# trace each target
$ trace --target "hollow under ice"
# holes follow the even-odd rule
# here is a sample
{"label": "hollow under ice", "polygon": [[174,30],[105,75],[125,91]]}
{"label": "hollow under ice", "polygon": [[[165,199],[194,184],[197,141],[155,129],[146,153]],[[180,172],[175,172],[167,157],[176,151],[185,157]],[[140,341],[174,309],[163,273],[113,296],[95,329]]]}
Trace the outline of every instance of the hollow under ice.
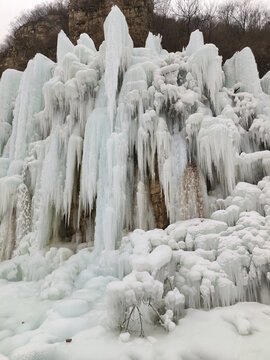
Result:
{"label": "hollow under ice", "polygon": [[[149,304],[161,313],[160,322],[171,331],[186,307],[209,309],[218,306],[227,306],[239,301],[255,301],[270,304],[270,176],[270,123],[269,72],[260,81],[254,57],[249,47],[236,54],[222,66],[222,60],[213,44],[204,44],[202,34],[198,31],[192,34],[187,49],[181,52],[169,53],[161,47],[161,37],[149,33],[145,48],[134,48],[124,16],[115,5],[104,23],[105,39],[98,51],[87,34],[82,34],[75,47],[63,32],[59,33],[56,64],[39,53],[29,62],[25,71],[5,70],[0,81],[0,257],[0,278],[12,281],[41,280],[40,298],[55,300],[67,297],[91,276],[111,275],[107,291],[107,309],[109,325],[119,327],[132,307],[140,308],[149,323],[157,319]],[[153,186],[157,185],[164,205],[169,226],[164,229],[156,229],[158,221],[152,195]]]}

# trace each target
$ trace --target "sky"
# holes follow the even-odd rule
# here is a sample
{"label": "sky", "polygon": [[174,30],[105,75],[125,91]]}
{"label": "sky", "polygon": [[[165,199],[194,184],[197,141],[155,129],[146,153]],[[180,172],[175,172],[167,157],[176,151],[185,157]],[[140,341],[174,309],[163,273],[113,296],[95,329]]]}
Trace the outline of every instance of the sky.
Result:
{"label": "sky", "polygon": [[[44,3],[44,0],[0,0],[0,44],[4,39],[7,34],[8,34],[9,28],[10,23],[14,21],[23,11],[29,10],[39,4]],[[256,3],[263,3],[270,8],[270,0],[252,0]],[[224,2],[226,0],[212,0],[219,3]],[[52,2],[55,0],[46,0],[46,4]]]}
{"label": "sky", "polygon": [[47,3],[54,2],[54,0],[45,0],[47,1],[41,0],[0,0],[0,42],[2,42],[7,34],[8,32],[10,23],[14,21],[22,12],[29,10],[35,7],[35,6],[45,2]]}

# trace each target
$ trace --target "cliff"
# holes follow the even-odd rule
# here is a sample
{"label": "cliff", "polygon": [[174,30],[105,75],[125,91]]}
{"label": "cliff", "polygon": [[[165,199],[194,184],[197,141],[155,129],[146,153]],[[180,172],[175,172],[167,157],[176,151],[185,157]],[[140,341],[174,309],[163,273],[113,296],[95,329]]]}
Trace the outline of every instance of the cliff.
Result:
{"label": "cliff", "polygon": [[130,34],[136,47],[144,46],[150,27],[150,16],[153,12],[153,4],[151,0],[103,0],[99,1],[91,0],[71,0],[68,8],[69,18],[69,33],[71,39],[74,43],[82,32],[88,33],[95,43],[98,48],[104,39],[103,26],[104,21],[114,4],[118,6],[125,16],[129,26]]}
{"label": "cliff", "polygon": [[24,70],[28,62],[37,53],[41,53],[55,61],[57,35],[62,28],[74,43],[81,33],[88,33],[95,43],[96,47],[99,47],[104,38],[103,31],[103,24],[105,19],[110,11],[111,7],[115,4],[121,9],[127,20],[132,38],[136,47],[144,46],[150,27],[150,22],[153,11],[153,5],[152,0],[100,0],[96,1],[92,0],[71,0],[68,6],[66,14],[56,14],[47,16],[34,22],[27,23],[19,28],[15,33],[12,45],[0,54],[0,75],[8,68],[20,70]]}
{"label": "cliff", "polygon": [[33,22],[27,23],[19,28],[14,35],[14,40],[11,46],[2,53],[0,53],[0,74],[8,68],[11,68],[19,70],[24,70],[29,60],[34,57],[36,53],[41,53],[55,61],[56,57],[56,53],[57,35],[62,28],[68,35],[69,28],[68,30],[67,16],[59,15],[55,15],[49,15],[45,18]]}

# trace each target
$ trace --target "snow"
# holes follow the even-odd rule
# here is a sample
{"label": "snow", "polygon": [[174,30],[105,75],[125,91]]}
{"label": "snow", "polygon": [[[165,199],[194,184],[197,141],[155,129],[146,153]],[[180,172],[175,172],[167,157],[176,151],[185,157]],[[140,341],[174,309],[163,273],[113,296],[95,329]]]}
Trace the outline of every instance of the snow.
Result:
{"label": "snow", "polygon": [[[64,358],[68,360],[76,359],[79,353],[82,360],[89,358],[89,354],[96,359],[131,359],[135,356],[144,360],[151,360],[159,356],[160,359],[190,359],[199,357],[225,359],[237,357],[251,360],[255,358],[266,360],[270,356],[268,343],[270,324],[270,306],[254,303],[241,303],[225,308],[218,308],[208,311],[189,309],[173,331],[164,336],[164,332],[148,328],[144,339],[139,339],[127,333],[122,333],[119,342],[116,336],[110,333],[104,325],[101,315],[102,307],[94,304],[92,310],[77,318],[58,315],[54,309],[61,305],[54,302],[40,302],[38,295],[39,288],[37,283],[24,283],[18,284],[2,282],[0,286],[0,301],[2,305],[0,311],[1,324],[0,359],[8,358],[12,360]],[[92,324],[85,329],[83,319]],[[73,340],[69,343],[65,343],[68,338]]]}
{"label": "snow", "polygon": [[[221,359],[269,359],[270,297],[270,155],[268,74],[260,80],[252,51],[246,47],[223,65],[217,49],[212,43],[204,45],[202,33],[195,30],[185,51],[170,53],[161,48],[161,36],[149,34],[144,48],[134,48],[125,18],[117,6],[113,6],[104,24],[105,39],[98,51],[88,34],[82,34],[74,46],[62,30],[58,35],[57,64],[38,53],[23,72],[8,70],[3,73],[0,85],[0,353],[12,359],[62,359],[89,358],[90,353],[94,359]],[[164,229],[155,228],[164,209],[170,225]]]}
{"label": "snow", "polygon": [[156,247],[150,255],[149,258],[152,269],[156,271],[156,270],[160,270],[163,266],[167,265],[170,261],[172,256],[172,252],[170,247],[166,245],[161,245],[157,247]]}

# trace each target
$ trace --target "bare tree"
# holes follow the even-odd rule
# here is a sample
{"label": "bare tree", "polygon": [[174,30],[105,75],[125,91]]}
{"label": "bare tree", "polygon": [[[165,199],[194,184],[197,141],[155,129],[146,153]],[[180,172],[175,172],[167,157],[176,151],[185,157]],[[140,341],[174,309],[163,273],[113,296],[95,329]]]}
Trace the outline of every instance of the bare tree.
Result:
{"label": "bare tree", "polygon": [[204,5],[202,15],[202,23],[203,29],[206,34],[208,38],[208,42],[211,42],[212,36],[212,34],[218,23],[218,18],[217,20],[218,12],[218,4],[214,1],[208,1],[210,2],[205,2]]}
{"label": "bare tree", "polygon": [[200,2],[199,0],[176,0],[174,8],[174,14],[178,17],[185,21],[187,27],[187,31],[189,35],[190,34],[192,30],[192,25],[194,21],[199,19],[201,11]]}
{"label": "bare tree", "polygon": [[167,33],[167,29],[168,21],[167,21],[171,11],[171,0],[154,0],[154,12],[158,15],[160,24],[160,31],[163,35]]}
{"label": "bare tree", "polygon": [[154,0],[154,9],[157,14],[163,17],[168,17],[171,9],[171,0]]}
{"label": "bare tree", "polygon": [[229,26],[232,25],[233,21],[233,17],[235,5],[233,1],[228,1],[222,5],[218,8],[218,18],[220,22],[224,24]]}
{"label": "bare tree", "polygon": [[251,30],[262,30],[264,27],[269,21],[269,11],[265,9],[264,9],[260,6],[255,6],[251,11],[250,15],[249,24],[248,25]]}
{"label": "bare tree", "polygon": [[235,3],[234,10],[232,14],[232,17],[235,23],[240,29],[244,34],[249,26],[252,12],[252,9],[251,0],[239,0],[239,1]]}

